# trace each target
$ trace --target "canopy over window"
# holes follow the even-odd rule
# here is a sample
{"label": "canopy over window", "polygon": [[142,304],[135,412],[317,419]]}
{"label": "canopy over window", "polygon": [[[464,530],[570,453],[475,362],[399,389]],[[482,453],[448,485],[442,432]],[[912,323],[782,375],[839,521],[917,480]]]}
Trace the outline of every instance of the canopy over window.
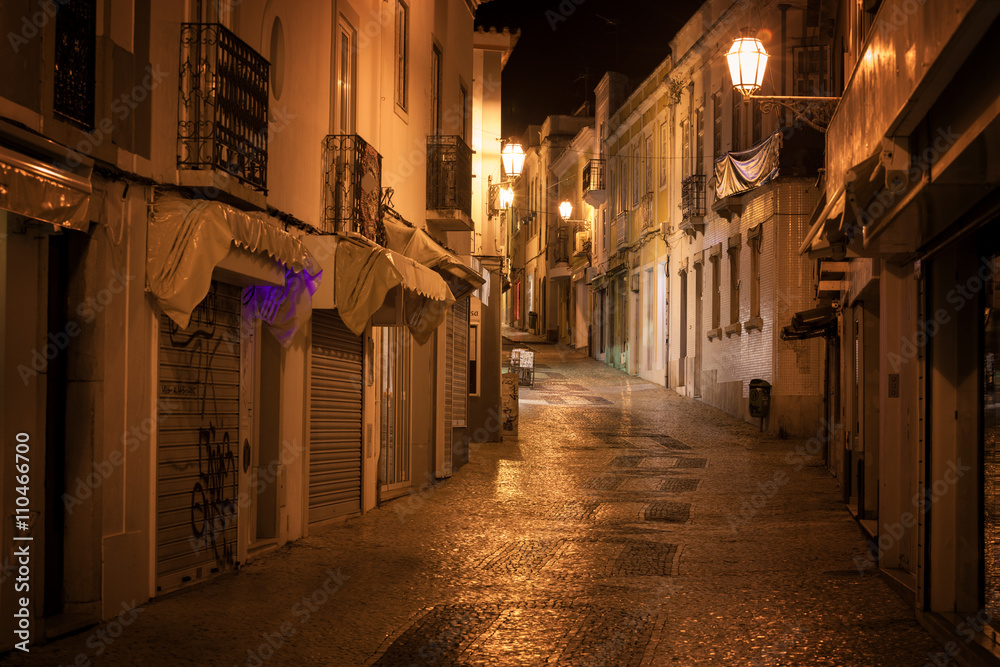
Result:
{"label": "canopy over window", "polygon": [[0,121],[0,208],[34,219],[74,229],[86,230],[89,224],[87,215],[92,192],[91,177],[93,160],[75,153],[63,146],[4,121]]}
{"label": "canopy over window", "polygon": [[473,269],[463,263],[461,259],[448,251],[423,231],[386,218],[385,223],[388,248],[438,272],[446,281],[457,301],[485,284],[485,279]]}
{"label": "canopy over window", "polygon": [[234,246],[271,259],[286,269],[284,287],[264,293],[245,294],[245,301],[258,306],[256,314],[282,330],[275,333],[283,343],[307,320],[311,311],[310,295],[315,291],[321,269],[300,239],[283,230],[280,221],[263,213],[242,211],[219,202],[187,199],[168,193],[157,197],[147,236],[147,280],[149,288],[161,309],[180,327],[187,327],[192,310],[208,295],[214,269],[227,257]]}

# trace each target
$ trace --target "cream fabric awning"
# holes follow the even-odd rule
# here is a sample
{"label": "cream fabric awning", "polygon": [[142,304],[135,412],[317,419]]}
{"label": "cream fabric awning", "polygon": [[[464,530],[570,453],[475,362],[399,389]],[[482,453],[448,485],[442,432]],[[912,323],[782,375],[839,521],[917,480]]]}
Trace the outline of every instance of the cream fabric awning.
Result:
{"label": "cream fabric awning", "polygon": [[[213,269],[229,254],[233,245],[270,257],[287,269],[286,278],[290,286],[294,275],[307,274],[310,284],[315,282],[322,269],[299,239],[280,228],[281,221],[262,213],[242,211],[216,201],[186,199],[178,195],[166,194],[157,197],[147,233],[147,283],[160,308],[182,328],[187,326],[192,312],[209,292]],[[297,326],[309,317],[305,312],[303,317],[295,318]]]}
{"label": "cream fabric awning", "polygon": [[482,286],[486,281],[480,274],[462,262],[460,258],[449,252],[421,229],[412,228],[387,218],[384,222],[388,248],[440,273],[447,282],[455,298],[460,299]]}
{"label": "cream fabric awning", "polygon": [[344,323],[355,333],[360,335],[373,315],[381,309],[392,291],[398,288],[403,289],[403,321],[419,344],[425,344],[435,329],[444,321],[447,310],[456,301],[444,278],[434,271],[392,250],[347,239],[340,239],[335,252],[335,296],[336,306]]}
{"label": "cream fabric awning", "polygon": [[31,218],[57,225],[85,231],[89,227],[88,210],[92,193],[91,177],[93,162],[90,158],[73,153],[63,146],[6,122],[0,120],[0,208]]}

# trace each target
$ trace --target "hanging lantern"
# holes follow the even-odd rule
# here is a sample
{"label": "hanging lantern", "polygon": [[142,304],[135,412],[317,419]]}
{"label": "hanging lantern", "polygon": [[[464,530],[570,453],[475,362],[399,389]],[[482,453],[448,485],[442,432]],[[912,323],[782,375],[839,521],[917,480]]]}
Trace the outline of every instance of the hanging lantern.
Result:
{"label": "hanging lantern", "polygon": [[524,153],[520,145],[515,143],[508,143],[503,149],[501,154],[504,171],[508,177],[516,177],[520,176],[523,166],[524,160]]}
{"label": "hanging lantern", "polygon": [[508,209],[513,205],[514,194],[512,189],[508,187],[501,187],[499,191],[499,207],[504,210]]}
{"label": "hanging lantern", "polygon": [[563,201],[559,206],[559,212],[561,217],[564,221],[569,219],[572,214],[572,207],[571,203],[567,201]]}
{"label": "hanging lantern", "polygon": [[726,55],[734,87],[746,96],[752,95],[761,87],[768,58],[768,54],[759,40],[753,37],[745,36],[736,39]]}

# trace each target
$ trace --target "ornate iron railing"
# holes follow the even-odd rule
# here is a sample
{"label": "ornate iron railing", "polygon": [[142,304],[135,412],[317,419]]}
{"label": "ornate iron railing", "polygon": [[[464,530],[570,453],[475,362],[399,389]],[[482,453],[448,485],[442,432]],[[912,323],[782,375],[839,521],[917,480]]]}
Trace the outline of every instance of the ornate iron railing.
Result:
{"label": "ornate iron railing", "polygon": [[58,8],[55,20],[55,45],[53,110],[58,114],[88,129],[94,128],[96,64],[96,0],[63,0]]}
{"label": "ornate iron railing", "polygon": [[323,148],[323,211],[322,230],[328,232],[356,232],[383,245],[381,201],[382,185],[382,157],[373,146],[357,135],[329,135],[324,139]]}
{"label": "ornate iron railing", "polygon": [[569,263],[571,247],[571,230],[569,224],[563,223],[557,227],[554,248],[553,263]]}
{"label": "ornate iron railing", "polygon": [[178,166],[183,169],[217,169],[256,189],[267,192],[267,165],[269,70],[269,62],[222,25],[215,23],[182,23],[179,87]]}
{"label": "ornate iron railing", "polygon": [[701,174],[697,174],[688,177],[682,181],[682,200],[681,204],[682,212],[682,216],[685,220],[696,217],[704,217],[706,214],[706,176]]}
{"label": "ornate iron railing", "polygon": [[427,208],[439,210],[457,210],[471,217],[472,188],[472,151],[460,136],[428,136],[427,149]]}
{"label": "ornate iron railing", "polygon": [[605,159],[591,159],[583,169],[582,180],[582,188],[584,194],[591,191],[603,191],[605,188]]}
{"label": "ornate iron railing", "polygon": [[640,220],[641,231],[644,232],[652,227],[654,219],[653,192],[648,192],[641,197],[639,204]]}

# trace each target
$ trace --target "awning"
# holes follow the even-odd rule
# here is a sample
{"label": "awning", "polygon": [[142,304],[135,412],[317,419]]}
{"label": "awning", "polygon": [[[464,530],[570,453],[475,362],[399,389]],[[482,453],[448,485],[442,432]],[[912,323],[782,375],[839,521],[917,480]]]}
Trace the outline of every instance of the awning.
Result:
{"label": "awning", "polygon": [[828,337],[835,336],[837,332],[837,312],[831,305],[822,307],[798,312],[793,316],[791,325],[783,328],[780,334],[781,340],[803,340],[821,336]]}
{"label": "awning", "polygon": [[417,229],[386,218],[385,225],[388,248],[440,273],[451,289],[456,300],[469,294],[483,285],[485,281],[481,275],[467,265],[458,257],[448,251],[421,229]]}
{"label": "awning", "polygon": [[279,339],[286,344],[295,330],[307,320],[311,311],[311,294],[315,291],[321,269],[299,238],[284,231],[279,220],[263,213],[242,211],[219,202],[187,199],[168,193],[157,197],[147,235],[147,283],[160,308],[181,328],[188,326],[191,313],[209,292],[213,271],[230,253],[234,246],[270,258],[286,269],[285,286],[277,288],[248,288],[256,291],[244,295],[246,302],[256,305],[256,314],[271,325]]}
{"label": "awning", "polygon": [[31,218],[57,225],[85,231],[89,225],[87,214],[92,192],[91,177],[93,163],[91,159],[73,152],[63,146],[4,121],[0,121],[0,208]]}
{"label": "awning", "polygon": [[812,221],[809,231],[799,249],[799,254],[826,255],[832,254],[857,255],[847,249],[853,242],[862,238],[862,227],[868,220],[865,210],[878,190],[885,174],[879,168],[879,152],[876,153],[847,171],[843,186],[828,200],[825,195]]}
{"label": "awning", "polygon": [[779,173],[779,156],[782,143],[782,133],[778,131],[749,150],[738,152],[729,152],[717,159],[715,163],[716,195],[719,200],[748,191],[765,184],[776,178]]}
{"label": "awning", "polygon": [[387,296],[398,287],[402,290],[402,320],[420,345],[426,343],[435,329],[444,321],[448,309],[456,302],[443,277],[436,272],[394,251],[381,247],[368,245],[349,239],[341,239],[336,248],[334,286],[336,306],[344,323],[355,333],[361,335],[369,320],[386,304]]}

